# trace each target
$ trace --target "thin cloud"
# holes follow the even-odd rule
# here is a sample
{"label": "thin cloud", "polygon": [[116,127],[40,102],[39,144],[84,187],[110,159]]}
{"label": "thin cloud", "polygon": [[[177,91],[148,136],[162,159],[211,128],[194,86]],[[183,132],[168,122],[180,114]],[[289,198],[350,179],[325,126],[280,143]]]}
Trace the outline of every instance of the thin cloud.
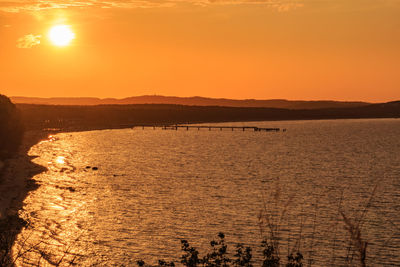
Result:
{"label": "thin cloud", "polygon": [[263,5],[271,8],[281,12],[287,11],[299,8],[304,6],[304,0],[174,0],[175,3],[181,2],[179,3],[191,3],[195,5],[205,6],[216,5],[252,5],[250,4],[257,5]]}
{"label": "thin cloud", "polygon": [[288,3],[284,4],[279,4],[273,7],[280,12],[287,12],[291,10],[300,8],[304,7],[304,4],[302,3]]}
{"label": "thin cloud", "polygon": [[94,1],[74,1],[68,0],[54,2],[56,1],[42,0],[11,0],[9,1],[3,1],[5,2],[0,1],[0,10],[6,12],[10,13],[14,13],[34,11],[39,11],[51,9],[63,9],[77,7],[87,7],[92,6]]}
{"label": "thin cloud", "polygon": [[85,1],[77,0],[62,0],[58,1],[50,0],[0,0],[0,11],[12,13],[27,12],[34,12],[53,9],[84,8],[121,8],[125,9],[138,8],[151,8],[170,7],[182,4],[190,4],[202,6],[221,5],[246,5],[250,4],[267,6],[275,10],[283,12],[307,6],[312,6],[316,4],[328,7],[336,6],[344,8],[349,5],[355,5],[361,8],[371,8],[384,6],[387,7],[400,7],[400,0],[359,0],[355,1],[349,0],[89,0]]}
{"label": "thin cloud", "polygon": [[289,11],[287,10],[298,8],[303,6],[303,0],[99,0],[79,1],[67,0],[61,1],[39,0],[16,0],[2,1],[0,0],[0,11],[11,13],[28,12],[34,12],[52,9],[83,8],[151,8],[170,7],[185,3],[189,3],[195,5],[205,6],[214,5],[233,5],[252,4],[265,5],[280,11]]}
{"label": "thin cloud", "polygon": [[22,37],[17,40],[17,47],[20,48],[28,49],[40,44],[41,35],[37,35],[29,34]]}

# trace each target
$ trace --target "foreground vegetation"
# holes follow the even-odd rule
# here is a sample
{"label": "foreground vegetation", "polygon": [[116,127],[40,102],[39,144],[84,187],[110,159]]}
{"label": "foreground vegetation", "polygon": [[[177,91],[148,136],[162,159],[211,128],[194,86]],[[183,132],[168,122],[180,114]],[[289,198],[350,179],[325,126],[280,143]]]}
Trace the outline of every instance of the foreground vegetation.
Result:
{"label": "foreground vegetation", "polygon": [[[212,267],[239,266],[252,267],[253,265],[252,261],[253,256],[251,247],[245,247],[241,244],[237,244],[235,254],[231,257],[228,252],[228,247],[225,242],[225,236],[221,231],[218,235],[218,240],[214,240],[210,242],[211,250],[205,256],[201,257],[197,249],[191,246],[190,245],[187,240],[181,240],[182,255],[180,260],[175,262],[169,262],[162,260],[158,260],[158,266],[173,266],[181,264],[181,265],[189,267],[201,266]],[[266,240],[261,243],[262,251],[262,267],[276,267],[280,266],[293,267],[299,267],[303,266],[303,255],[298,251],[287,256],[286,262],[279,257],[277,250],[274,245]],[[138,266],[148,266],[142,259],[136,262]]]}
{"label": "foreground vegetation", "polygon": [[18,148],[21,143],[23,135],[23,130],[24,128],[20,116],[20,114],[15,105],[11,102],[9,98],[3,95],[0,95],[0,160],[3,160],[9,157],[18,150]]}

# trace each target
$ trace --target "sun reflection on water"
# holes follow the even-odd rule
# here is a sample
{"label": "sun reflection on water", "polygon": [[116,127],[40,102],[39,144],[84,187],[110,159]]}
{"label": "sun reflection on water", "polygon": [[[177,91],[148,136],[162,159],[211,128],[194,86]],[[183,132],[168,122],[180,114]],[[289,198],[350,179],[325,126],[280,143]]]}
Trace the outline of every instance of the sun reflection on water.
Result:
{"label": "sun reflection on water", "polygon": [[61,156],[58,156],[56,159],[56,163],[61,164],[65,164],[65,157]]}

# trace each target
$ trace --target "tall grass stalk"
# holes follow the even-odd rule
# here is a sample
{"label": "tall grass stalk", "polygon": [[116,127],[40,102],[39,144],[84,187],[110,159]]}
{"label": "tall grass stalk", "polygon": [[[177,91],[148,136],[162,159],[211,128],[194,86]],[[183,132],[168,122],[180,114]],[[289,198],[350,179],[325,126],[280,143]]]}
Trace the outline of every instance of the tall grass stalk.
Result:
{"label": "tall grass stalk", "polygon": [[378,184],[376,184],[373,189],[367,202],[360,216],[354,220],[350,219],[344,212],[345,211],[340,210],[343,220],[345,224],[345,228],[348,232],[350,236],[349,237],[349,245],[347,251],[346,260],[349,265],[351,263],[356,253],[358,253],[359,260],[360,266],[365,267],[366,265],[367,250],[368,242],[363,240],[361,232],[362,226],[365,217],[367,213],[370,208],[378,186]]}
{"label": "tall grass stalk", "polygon": [[314,213],[313,224],[313,228],[310,247],[308,258],[308,266],[310,266],[311,267],[313,262],[313,250],[314,242],[316,227],[318,207],[317,197],[315,200],[314,207]]}
{"label": "tall grass stalk", "polygon": [[342,203],[343,197],[343,190],[341,193],[341,198],[340,196],[337,212],[338,210],[334,226],[334,233],[332,250],[331,257],[331,266],[335,266],[335,262],[336,258],[335,256],[336,252],[337,231],[339,220]]}

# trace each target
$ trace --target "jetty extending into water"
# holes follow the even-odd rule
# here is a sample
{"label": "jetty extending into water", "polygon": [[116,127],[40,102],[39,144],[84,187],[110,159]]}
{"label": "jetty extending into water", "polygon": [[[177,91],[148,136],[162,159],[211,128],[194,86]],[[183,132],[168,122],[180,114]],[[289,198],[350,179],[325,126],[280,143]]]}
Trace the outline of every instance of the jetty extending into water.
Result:
{"label": "jetty extending into water", "polygon": [[[190,125],[140,125],[142,126],[137,126],[133,127],[133,129],[138,128],[144,129],[149,128],[156,129],[169,130],[176,130],[181,129],[185,130],[194,129],[201,130],[201,129],[216,130],[222,131],[223,130],[228,130],[235,131],[233,130],[248,131],[252,131],[259,132],[263,131],[268,132],[278,132],[282,129],[278,128],[264,128],[252,126],[220,126]],[[286,129],[284,129],[281,131],[286,131]]]}

